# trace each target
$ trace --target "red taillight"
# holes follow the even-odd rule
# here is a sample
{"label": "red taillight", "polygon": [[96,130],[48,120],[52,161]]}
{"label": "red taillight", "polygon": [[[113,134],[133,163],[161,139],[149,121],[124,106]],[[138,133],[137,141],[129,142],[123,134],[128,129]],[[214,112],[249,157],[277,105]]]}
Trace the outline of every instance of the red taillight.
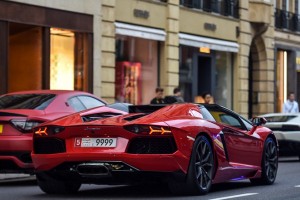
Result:
{"label": "red taillight", "polygon": [[23,133],[31,133],[33,128],[39,125],[42,122],[37,121],[33,121],[21,120],[12,120],[10,121],[13,126],[17,129]]}
{"label": "red taillight", "polygon": [[38,127],[34,129],[34,135],[37,136],[43,136],[54,135],[59,133],[63,131],[66,128],[59,126],[41,126],[43,127]]}
{"label": "red taillight", "polygon": [[144,125],[130,125],[128,126],[124,126],[125,129],[131,132],[136,134],[149,135],[172,135],[172,133],[169,127],[163,126]]}

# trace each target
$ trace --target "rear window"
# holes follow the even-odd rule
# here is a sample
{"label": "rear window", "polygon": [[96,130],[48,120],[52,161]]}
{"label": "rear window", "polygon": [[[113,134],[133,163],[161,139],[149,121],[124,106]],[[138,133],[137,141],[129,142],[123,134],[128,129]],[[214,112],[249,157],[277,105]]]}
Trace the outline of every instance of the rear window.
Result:
{"label": "rear window", "polygon": [[264,118],[268,121],[266,122],[286,122],[290,120],[295,118],[297,116],[272,116],[270,117],[266,117]]}
{"label": "rear window", "polygon": [[17,94],[15,95],[5,95],[0,97],[0,109],[28,109],[43,110],[52,102],[56,95],[52,94]]}

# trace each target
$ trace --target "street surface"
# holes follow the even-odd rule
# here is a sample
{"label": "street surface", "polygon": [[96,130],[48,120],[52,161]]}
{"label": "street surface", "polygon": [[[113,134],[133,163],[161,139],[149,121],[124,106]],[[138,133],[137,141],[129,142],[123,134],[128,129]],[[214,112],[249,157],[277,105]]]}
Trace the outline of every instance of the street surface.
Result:
{"label": "street surface", "polygon": [[176,196],[172,194],[163,186],[148,185],[128,186],[110,186],[88,185],[83,185],[77,194],[64,196],[62,195],[48,195],[42,192],[36,184],[34,177],[27,177],[14,179],[0,180],[0,200],[16,200],[20,199],[24,200],[43,199],[86,199],[84,200],[93,199],[174,199],[182,199],[191,200],[195,199],[208,200],[238,199],[245,200],[283,200],[300,200],[300,163],[296,157],[292,157],[290,158],[280,158],[278,175],[274,184],[270,186],[252,186],[248,180],[232,182],[214,185],[211,191],[207,195],[201,196]]}

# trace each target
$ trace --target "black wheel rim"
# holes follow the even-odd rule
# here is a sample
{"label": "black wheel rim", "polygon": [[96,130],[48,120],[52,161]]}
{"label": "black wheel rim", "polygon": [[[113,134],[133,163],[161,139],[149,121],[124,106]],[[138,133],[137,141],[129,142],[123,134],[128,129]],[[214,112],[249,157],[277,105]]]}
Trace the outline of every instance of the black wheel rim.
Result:
{"label": "black wheel rim", "polygon": [[277,172],[278,164],[278,157],[276,144],[275,144],[272,140],[267,143],[265,151],[265,169],[266,175],[269,180],[271,182],[275,180]]}
{"label": "black wheel rim", "polygon": [[212,180],[213,162],[213,156],[211,148],[209,144],[204,140],[200,140],[200,141],[196,149],[195,169],[196,179],[199,186],[202,190],[207,190],[211,184]]}

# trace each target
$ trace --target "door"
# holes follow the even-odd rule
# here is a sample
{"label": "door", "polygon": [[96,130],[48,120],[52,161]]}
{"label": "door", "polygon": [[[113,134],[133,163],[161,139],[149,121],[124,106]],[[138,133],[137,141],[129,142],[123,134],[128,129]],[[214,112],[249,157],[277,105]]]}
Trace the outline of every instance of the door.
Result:
{"label": "door", "polygon": [[217,107],[212,110],[209,110],[217,122],[223,126],[222,132],[223,132],[224,141],[226,149],[227,157],[228,161],[233,165],[237,164],[248,165],[260,165],[260,160],[261,162],[260,156],[261,154],[259,146],[261,144],[260,140],[253,136],[248,134],[252,126],[249,124],[245,124],[247,122],[236,114],[220,107]]}
{"label": "door", "polygon": [[213,62],[212,56],[211,54],[207,55],[203,55],[195,54],[193,59],[195,60],[193,68],[193,75],[192,77],[193,81],[192,88],[193,86],[192,92],[192,96],[194,97],[201,96],[204,92],[208,92],[209,93],[214,94],[215,77],[213,72],[215,71],[213,66],[215,66]]}

